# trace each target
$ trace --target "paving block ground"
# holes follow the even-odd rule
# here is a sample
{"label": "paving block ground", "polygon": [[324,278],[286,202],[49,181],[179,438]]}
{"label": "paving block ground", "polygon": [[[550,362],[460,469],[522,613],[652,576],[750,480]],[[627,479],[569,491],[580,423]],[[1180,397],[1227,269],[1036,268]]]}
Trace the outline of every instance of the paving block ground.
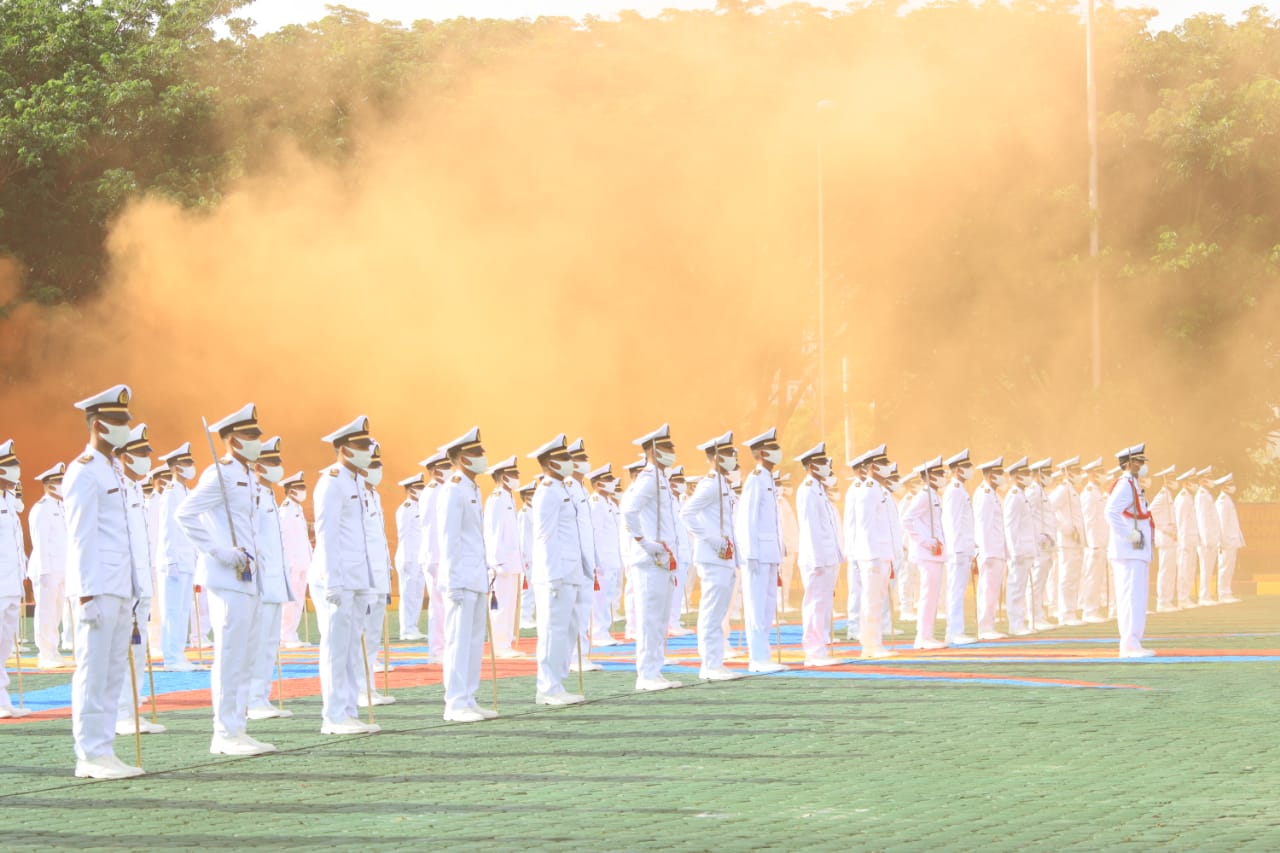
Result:
{"label": "paving block ground", "polygon": [[[97,783],[73,778],[70,723],[65,717],[0,725],[0,844],[4,849],[407,850],[1070,850],[1280,850],[1280,725],[1280,597],[1229,605],[1151,616],[1147,635],[1160,657],[1138,662],[1115,661],[1113,622],[936,653],[909,653],[877,662],[850,661],[835,671],[800,671],[656,693],[634,694],[627,647],[598,651],[610,670],[585,676],[588,705],[559,709],[536,707],[528,664],[508,666],[499,680],[501,719],[477,724],[444,724],[438,667],[413,663],[413,647],[396,643],[395,705],[376,709],[382,734],[334,738],[319,734],[319,698],[308,694],[288,699],[293,718],[250,723],[254,736],[280,746],[279,754],[237,759],[209,755],[210,711],[194,699],[160,715],[170,732],[143,738],[144,778]],[[697,671],[688,639],[673,643],[671,675],[693,683]],[[312,682],[307,661],[289,663],[289,683],[301,695]],[[28,689],[53,689],[61,676],[27,676]],[[786,659],[798,661],[798,628],[788,626]],[[117,754],[132,761],[133,738],[117,739]],[[486,680],[479,697],[488,704],[492,687]]]}

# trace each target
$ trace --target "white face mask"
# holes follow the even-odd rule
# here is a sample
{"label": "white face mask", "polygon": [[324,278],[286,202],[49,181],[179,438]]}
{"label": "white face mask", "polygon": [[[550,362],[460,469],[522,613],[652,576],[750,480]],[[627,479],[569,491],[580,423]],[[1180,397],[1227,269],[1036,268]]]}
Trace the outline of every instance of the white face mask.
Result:
{"label": "white face mask", "polygon": [[888,464],[876,464],[874,468],[876,475],[881,478],[888,478],[892,472],[892,467]]}
{"label": "white face mask", "polygon": [[993,475],[990,479],[992,486],[997,488],[1003,486],[1006,478],[1002,475]]}
{"label": "white face mask", "polygon": [[782,453],[780,449],[769,449],[761,452],[761,458],[771,464],[776,465],[782,460]]}
{"label": "white face mask", "polygon": [[258,439],[252,439],[234,438],[238,444],[237,453],[244,459],[251,462],[257,460],[260,454],[262,445],[262,441]]}
{"label": "white face mask", "polygon": [[345,450],[348,458],[352,465],[359,469],[366,470],[368,469],[372,460],[372,449],[359,449],[348,447]]}
{"label": "white face mask", "polygon": [[1224,491],[1229,495],[1236,493],[1236,488],[1233,484],[1224,486]]}
{"label": "white face mask", "polygon": [[607,481],[603,481],[598,484],[598,489],[605,494],[613,494],[616,492],[617,482],[612,480]]}
{"label": "white face mask", "polygon": [[100,433],[104,441],[113,448],[118,449],[124,446],[129,440],[130,431],[127,424],[116,424],[98,421],[104,428],[104,432]]}
{"label": "white face mask", "polygon": [[938,477],[928,477],[928,486],[932,489],[936,490],[940,484]]}
{"label": "white face mask", "polygon": [[1026,476],[1016,476],[1016,482],[1018,486],[1025,489],[1030,483],[1030,478]]}
{"label": "white face mask", "polygon": [[573,460],[550,460],[549,467],[562,478],[567,478],[572,475],[574,468]]}
{"label": "white face mask", "polygon": [[479,475],[486,471],[488,467],[488,463],[487,456],[483,455],[474,457],[468,456],[463,456],[463,466],[468,472]]}
{"label": "white face mask", "polygon": [[196,475],[196,470],[194,466],[190,465],[182,465],[175,469],[178,476],[186,480],[193,479]]}
{"label": "white face mask", "polygon": [[[829,473],[820,477],[820,479],[823,485],[828,488],[835,486],[837,482],[837,478]],[[784,492],[790,493],[789,488]],[[828,473],[830,470],[828,465],[828,467]]]}
{"label": "white face mask", "polygon": [[965,482],[969,481],[972,475],[972,468],[968,467],[961,467],[957,469],[957,477],[961,482]]}
{"label": "white face mask", "polygon": [[584,476],[588,475],[590,472],[590,462],[579,460],[574,462],[574,469],[575,473]]}
{"label": "white face mask", "polygon": [[1142,479],[1147,477],[1149,472],[1148,463],[1142,463],[1137,474],[1138,478]]}
{"label": "white face mask", "polygon": [[134,456],[126,453],[126,459],[125,464],[133,473],[139,476],[144,476],[151,470],[151,459],[147,456]]}
{"label": "white face mask", "polygon": [[373,486],[377,486],[381,483],[383,475],[383,468],[380,466],[367,469],[364,473],[365,478],[368,483]]}
{"label": "white face mask", "polygon": [[659,449],[655,449],[654,453],[654,457],[657,464],[663,467],[669,467],[675,462],[676,458],[674,452]]}
{"label": "white face mask", "polygon": [[263,466],[261,473],[262,478],[269,483],[278,483],[283,477],[283,467],[279,465],[270,465],[268,466]]}
{"label": "white face mask", "polygon": [[61,489],[60,485],[57,484],[49,486],[49,492],[52,496],[57,497],[61,497]]}
{"label": "white face mask", "polygon": [[686,484],[678,483],[673,485],[673,489],[675,494],[682,497],[686,494],[687,489]]}
{"label": "white face mask", "polygon": [[738,469],[739,461],[736,455],[730,456],[722,455],[717,457],[717,463],[721,471],[728,473],[734,472]]}
{"label": "white face mask", "polygon": [[505,476],[503,479],[503,483],[506,488],[513,491],[519,486],[519,478],[515,476]]}
{"label": "white face mask", "polygon": [[828,477],[832,474],[832,466],[828,463],[822,463],[822,464],[814,466],[814,472],[817,478],[825,482]]}
{"label": "white face mask", "polygon": [[303,489],[301,490],[295,490],[290,492],[290,496],[298,503],[302,503],[306,501],[308,496],[307,490]]}
{"label": "white face mask", "polygon": [[15,483],[20,482],[20,466],[11,466],[9,467],[0,467],[0,478]]}

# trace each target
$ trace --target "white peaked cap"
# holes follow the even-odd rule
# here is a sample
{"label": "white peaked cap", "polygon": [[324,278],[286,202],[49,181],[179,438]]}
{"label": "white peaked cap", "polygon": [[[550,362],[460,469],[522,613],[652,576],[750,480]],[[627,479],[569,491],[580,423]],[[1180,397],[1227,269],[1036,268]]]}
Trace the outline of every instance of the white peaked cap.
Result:
{"label": "white peaked cap", "polygon": [[698,450],[706,451],[726,447],[732,447],[733,443],[733,432],[730,430],[721,435],[697,445]]}
{"label": "white peaked cap", "polygon": [[998,456],[993,459],[976,466],[979,470],[984,471],[1003,468],[1003,456]]}
{"label": "white peaked cap", "polygon": [[57,464],[45,471],[35,476],[36,480],[42,482],[64,476],[66,467],[65,463],[59,461]]}
{"label": "white peaked cap", "polygon": [[648,443],[671,438],[670,437],[669,425],[665,423],[657,429],[634,440],[632,443],[638,446],[643,446]]}
{"label": "white peaked cap", "polygon": [[1173,474],[1177,467],[1173,465],[1170,465],[1165,468],[1159,471],[1155,472],[1152,476],[1162,477],[1167,476]]}
{"label": "white peaked cap", "polygon": [[133,393],[127,384],[118,384],[102,392],[75,403],[75,408],[91,413],[119,413],[128,414],[128,409]]}
{"label": "white peaked cap", "polygon": [[593,471],[588,475],[588,479],[593,481],[607,476],[612,477],[611,463],[607,463]]}
{"label": "white peaked cap", "polygon": [[1102,462],[1101,457],[1099,457],[1081,466],[1081,470],[1086,472],[1101,468]]}
{"label": "white peaked cap", "polygon": [[586,452],[583,438],[580,437],[568,445],[567,449],[570,454],[578,455],[579,454],[585,454]]}
{"label": "white peaked cap", "polygon": [[1031,471],[1039,472],[1052,467],[1052,457],[1046,457],[1030,464],[1029,467]]}
{"label": "white peaked cap", "polygon": [[970,452],[968,448],[966,448],[945,460],[945,465],[953,467],[970,462]]}
{"label": "white peaked cap", "polygon": [[167,463],[171,462],[177,459],[188,457],[193,457],[189,440],[163,456],[159,457],[160,461]]}
{"label": "white peaked cap", "polygon": [[745,443],[747,447],[753,449],[760,445],[771,442],[777,442],[777,432],[775,426],[762,433],[747,440]]}
{"label": "white peaked cap", "polygon": [[561,450],[567,450],[566,435],[561,433],[528,455],[527,458],[536,459],[543,455]]}
{"label": "white peaked cap", "polygon": [[809,459],[820,456],[826,456],[825,441],[820,441],[818,444],[803,453],[799,456],[794,460],[803,464]]}
{"label": "white peaked cap", "polygon": [[465,450],[467,447],[477,445],[481,443],[479,426],[475,426],[463,434],[438,448],[440,452],[448,454],[451,450]]}
{"label": "white peaked cap", "polygon": [[342,441],[368,437],[369,433],[369,420],[367,416],[361,414],[351,422],[324,437],[322,441],[335,445]]}
{"label": "white peaked cap", "polygon": [[1023,456],[1008,465],[1005,469],[1007,473],[1009,473],[1027,468],[1028,462],[1028,456]]}
{"label": "white peaked cap", "polygon": [[305,485],[305,476],[303,471],[299,470],[293,474],[281,480],[279,484],[281,487],[286,488],[295,484],[301,484]]}
{"label": "white peaked cap", "polygon": [[442,452],[437,452],[418,463],[420,467],[429,468],[440,464],[447,461],[446,454]]}
{"label": "white peaked cap", "polygon": [[1184,482],[1192,478],[1196,473],[1196,468],[1191,468],[1176,477],[1174,481],[1180,482]]}
{"label": "white peaked cap", "polygon": [[1229,473],[1224,476],[1213,481],[1213,485],[1221,486],[1233,481],[1233,473]]}
{"label": "white peaked cap", "polygon": [[416,485],[422,485],[424,482],[423,474],[420,472],[409,477],[399,481],[398,485],[405,487],[410,487]]}
{"label": "white peaked cap", "polygon": [[1056,469],[1060,471],[1064,471],[1070,468],[1080,466],[1080,457],[1077,455],[1066,459],[1056,465]]}
{"label": "white peaked cap", "polygon": [[1212,472],[1212,466],[1210,465],[1198,470],[1197,475],[1203,478]]}
{"label": "white peaked cap", "polygon": [[209,425],[209,432],[219,434],[250,426],[257,426],[257,417],[256,406],[252,403],[248,403],[239,409],[225,416],[219,420]]}
{"label": "white peaked cap", "polygon": [[504,470],[518,468],[517,460],[515,455],[511,455],[492,466],[485,472],[490,475],[494,475]]}

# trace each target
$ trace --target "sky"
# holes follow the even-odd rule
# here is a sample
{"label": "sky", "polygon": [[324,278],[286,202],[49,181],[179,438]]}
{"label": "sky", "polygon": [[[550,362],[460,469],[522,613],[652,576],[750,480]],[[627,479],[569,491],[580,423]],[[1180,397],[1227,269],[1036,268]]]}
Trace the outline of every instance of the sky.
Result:
{"label": "sky", "polygon": [[[715,0],[340,0],[342,5],[368,12],[374,20],[398,20],[408,22],[420,19],[445,19],[461,16],[477,17],[534,18],[545,15],[581,18],[588,13],[607,18],[620,10],[634,10],[646,16],[654,16],[666,8],[707,9],[715,7]],[[1244,10],[1255,5],[1266,6],[1273,14],[1280,14],[1280,0],[1115,0],[1118,6],[1156,8],[1160,14],[1152,23],[1154,30],[1171,28],[1189,16],[1203,12],[1221,13],[1231,20],[1237,20]],[[324,16],[326,0],[258,0],[236,14],[258,22],[257,33],[269,32],[291,23],[306,23]],[[812,4],[843,8],[847,3],[825,3],[820,0],[811,0]]]}

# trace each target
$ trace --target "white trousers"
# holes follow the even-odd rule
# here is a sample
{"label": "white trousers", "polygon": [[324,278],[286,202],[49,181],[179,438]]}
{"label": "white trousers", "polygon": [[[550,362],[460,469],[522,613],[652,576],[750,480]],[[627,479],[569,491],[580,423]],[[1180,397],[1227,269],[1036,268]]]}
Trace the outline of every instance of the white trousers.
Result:
{"label": "white trousers", "polygon": [[[6,658],[11,654],[15,648],[21,609],[21,596],[5,596],[0,598],[0,649],[9,650],[4,653]],[[7,691],[9,679],[5,666],[0,666],[0,707],[9,708],[13,707],[12,703]]]}
{"label": "white trousers", "polygon": [[500,653],[511,650],[516,630],[516,612],[520,594],[520,583],[521,577],[519,573],[500,572],[496,574],[493,585],[493,591],[497,599],[497,609],[490,611],[489,616],[492,623],[494,651]]}
{"label": "white trousers", "polygon": [[438,565],[431,567],[425,574],[425,581],[428,597],[428,624],[427,636],[429,656],[442,660],[445,640],[445,623],[446,619],[444,594],[438,583]]}
{"label": "white trousers", "polygon": [[417,563],[406,563],[405,568],[397,572],[398,596],[399,636],[403,638],[406,634],[419,633],[419,624],[423,608],[426,579],[423,571]]}
{"label": "white trousers", "polygon": [[1028,628],[1027,613],[1028,593],[1034,561],[1034,555],[1017,555],[1008,560],[1007,565],[1008,570],[1006,608],[1010,631],[1022,631]]}
{"label": "white trousers", "polygon": [[176,573],[163,576],[165,591],[162,601],[163,611],[161,634],[161,653],[166,664],[173,664],[185,659],[185,650],[190,633],[189,629],[193,597],[193,576],[187,573]]}
{"label": "white trousers", "polygon": [[1223,547],[1219,553],[1219,560],[1217,582],[1217,590],[1220,599],[1232,596],[1232,583],[1238,555],[1238,548]]}
{"label": "white trousers", "polygon": [[846,567],[847,593],[846,610],[847,625],[846,630],[846,639],[851,640],[860,638],[862,576],[858,562],[849,558]]}
{"label": "white trousers", "polygon": [[488,593],[468,590],[450,590],[444,594],[445,626],[445,639],[443,661],[444,700],[446,713],[461,711],[476,705],[476,694],[479,688],[486,626],[486,609],[488,605]]}
{"label": "white trousers", "polygon": [[1179,546],[1177,550],[1178,572],[1176,600],[1179,607],[1190,607],[1194,601],[1193,590],[1195,582],[1198,554],[1196,546]]}
{"label": "white trousers", "polygon": [[1052,549],[1038,549],[1034,557],[1034,562],[1031,571],[1031,579],[1029,589],[1030,599],[1034,609],[1031,614],[1035,626],[1039,628],[1045,627],[1050,610],[1050,599],[1051,595],[1050,578],[1052,573],[1054,553]]}
{"label": "white trousers", "polygon": [[903,560],[898,563],[895,573],[895,577],[898,599],[899,616],[904,620],[909,620],[915,617],[915,613],[919,586],[919,574],[916,562]]}
{"label": "white trousers", "polygon": [[964,606],[965,594],[971,574],[972,553],[951,555],[946,561],[946,593],[944,614],[946,623],[946,641],[950,643],[963,636],[965,619]]}
{"label": "white trousers", "polygon": [[705,671],[723,668],[725,651],[727,643],[726,628],[728,609],[733,594],[736,571],[734,567],[721,565],[708,565],[694,564],[701,584],[701,594],[698,610],[697,640],[701,666]]}
{"label": "white trousers", "polygon": [[594,610],[593,604],[595,592],[593,579],[583,579],[581,589],[576,605],[577,610],[575,623],[578,633],[575,642],[575,662],[577,653],[577,648],[580,643],[582,663],[584,666],[589,662],[592,643],[591,632],[593,628],[592,622]]}
{"label": "white trousers", "polygon": [[614,606],[620,592],[621,570],[616,568],[611,570],[599,569],[600,590],[593,590],[592,600],[593,604],[593,644],[612,640],[611,630],[614,619]]}
{"label": "white trousers", "polygon": [[[135,620],[138,627],[140,640],[138,644],[132,644],[134,676],[136,682],[140,708],[143,694],[149,684],[146,675],[147,645],[146,632],[151,609],[151,599],[139,599],[129,615],[131,641]],[[133,688],[126,661],[126,669],[116,707],[116,721],[132,723],[134,719]],[[126,659],[129,652],[126,648]]]}
{"label": "white trousers", "polygon": [[521,597],[520,614],[521,629],[536,628],[536,603],[534,590],[532,584],[526,582],[527,574],[521,574],[520,579],[520,593]]}
{"label": "white trousers", "polygon": [[1200,570],[1199,579],[1199,603],[1213,602],[1217,600],[1217,596],[1212,591],[1214,577],[1216,573],[1218,550],[1217,545],[1208,546],[1201,544],[1198,549]]}
{"label": "white trousers", "polygon": [[214,658],[211,668],[211,694],[215,736],[232,737],[244,734],[246,727],[249,689],[254,652],[260,644],[258,633],[259,596],[228,590],[208,588],[207,593],[214,638]]}
{"label": "white trousers", "polygon": [[1156,548],[1158,560],[1156,587],[1157,607],[1162,610],[1172,609],[1176,603],[1177,580],[1178,570],[1178,556],[1176,546],[1165,546]]}
{"label": "white trousers", "polygon": [[746,570],[742,578],[742,595],[746,636],[749,659],[752,664],[770,663],[771,659],[770,631],[776,617],[778,564],[761,562],[757,560],[748,560]]}
{"label": "white trousers", "polygon": [[48,575],[41,577],[37,583],[33,584],[33,594],[35,598],[34,623],[35,639],[40,659],[55,661],[61,658],[59,647],[59,623],[63,624],[64,645],[69,645],[70,620],[64,618],[68,611],[65,595],[65,575]]}
{"label": "white trousers", "polygon": [[1145,629],[1148,593],[1149,560],[1111,560],[1115,593],[1120,652],[1131,652],[1142,648],[1142,640]]}
{"label": "white trousers", "polygon": [[919,590],[916,609],[917,626],[916,637],[917,643],[924,641],[935,641],[935,622],[944,574],[944,562],[940,560],[920,560],[917,564],[919,575]]}
{"label": "white trousers", "polygon": [[661,669],[664,663],[672,595],[676,588],[672,582],[674,573],[654,566],[631,567],[636,581],[635,604],[638,629],[636,640],[636,663],[637,679],[661,680]]}
{"label": "white trousers", "polygon": [[209,609],[207,589],[202,588],[199,592],[194,594],[193,607],[199,614],[198,621],[193,612],[190,624],[190,634],[188,646],[197,646],[204,643],[206,638],[210,636],[211,628],[211,619]]}
{"label": "white trousers", "polygon": [[[76,668],[72,678],[72,708],[75,754],[78,759],[94,759],[112,752],[117,711],[116,707],[121,687],[127,675],[127,655],[132,625],[131,600],[111,595],[97,595],[87,604],[75,604],[76,624]],[[96,614],[92,625],[85,621],[86,609]]]}
{"label": "white trousers", "polygon": [[690,563],[678,561],[675,574],[676,583],[671,593],[669,627],[674,629],[681,627],[680,620],[689,591],[688,583]]}
{"label": "white trousers", "polygon": [[273,682],[277,674],[276,664],[282,636],[281,625],[284,604],[260,602],[259,609],[259,625],[256,630],[258,640],[251,652],[251,673],[248,700],[248,708],[262,708],[271,704],[270,694]]}
{"label": "white trousers", "polygon": [[301,642],[298,634],[299,626],[306,611],[306,600],[307,584],[306,580],[307,566],[289,569],[289,579],[290,589],[294,596],[294,601],[281,604],[280,639],[281,644],[289,644]]}
{"label": "white trousers", "polygon": [[1083,565],[1083,550],[1074,548],[1059,548],[1057,554],[1057,576],[1058,588],[1057,603],[1058,607],[1057,614],[1060,622],[1077,619],[1080,614],[1080,583]]}
{"label": "white trousers", "polygon": [[839,569],[838,564],[800,571],[803,586],[802,611],[802,645],[806,659],[828,657],[829,653],[835,584]]}
{"label": "white trousers", "polygon": [[368,605],[362,618],[357,612],[357,621],[358,629],[364,640],[363,646],[358,635],[355,642],[358,650],[355,672],[357,683],[357,696],[366,695],[366,679],[365,662],[360,659],[359,654],[365,654],[367,658],[369,676],[374,679],[374,690],[377,691],[378,673],[383,670],[379,660],[383,647],[384,624],[386,617],[387,594],[369,591],[365,595]]}
{"label": "white trousers", "polygon": [[793,583],[796,574],[797,558],[794,553],[788,553],[783,559],[779,566],[779,576],[781,580],[780,592],[782,609],[785,613],[789,608]]}
{"label": "white trousers", "polygon": [[636,594],[636,568],[628,565],[624,570],[625,587],[623,597],[624,625],[624,635],[626,639],[636,640],[639,629],[637,622],[635,598]]}
{"label": "white trousers", "polygon": [[892,560],[858,560],[857,564],[861,578],[861,589],[859,621],[860,625],[859,640],[864,652],[876,651],[885,649],[883,638],[884,630],[882,615],[887,603],[892,567]]}
{"label": "white trousers", "polygon": [[314,599],[320,633],[319,666],[323,720],[332,723],[342,722],[357,716],[358,683],[355,670],[362,667],[360,652],[360,629],[370,606],[370,594],[347,591],[326,592],[319,600]]}
{"label": "white trousers", "polygon": [[979,569],[977,601],[978,617],[978,629],[980,634],[995,632],[995,624],[1001,593],[1004,585],[1006,570],[1006,560],[998,558],[988,558],[980,561]]}
{"label": "white trousers", "polygon": [[576,652],[575,641],[577,634],[577,600],[586,593],[578,584],[557,581],[546,583],[534,583],[537,640],[536,653],[537,668],[536,691],[542,694],[555,694],[564,692],[563,680],[568,671],[572,655]]}
{"label": "white trousers", "polygon": [[1084,561],[1082,566],[1080,590],[1080,604],[1085,616],[1103,616],[1107,605],[1106,596],[1106,583],[1107,561],[1105,548],[1085,548],[1084,553]]}

